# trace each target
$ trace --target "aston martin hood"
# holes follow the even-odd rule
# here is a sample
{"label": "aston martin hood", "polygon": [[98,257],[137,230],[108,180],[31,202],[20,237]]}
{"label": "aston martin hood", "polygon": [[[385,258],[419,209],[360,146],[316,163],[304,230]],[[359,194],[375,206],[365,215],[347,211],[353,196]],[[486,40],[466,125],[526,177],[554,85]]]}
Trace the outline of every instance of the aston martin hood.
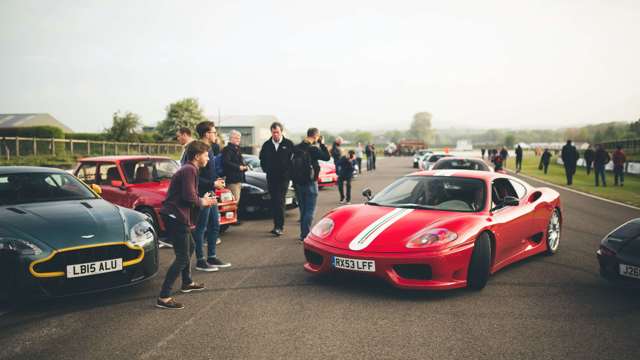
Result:
{"label": "aston martin hood", "polygon": [[117,207],[101,199],[92,200],[26,204],[0,208],[0,224],[17,234],[26,234],[44,243],[54,249],[100,243],[125,241],[124,223]]}

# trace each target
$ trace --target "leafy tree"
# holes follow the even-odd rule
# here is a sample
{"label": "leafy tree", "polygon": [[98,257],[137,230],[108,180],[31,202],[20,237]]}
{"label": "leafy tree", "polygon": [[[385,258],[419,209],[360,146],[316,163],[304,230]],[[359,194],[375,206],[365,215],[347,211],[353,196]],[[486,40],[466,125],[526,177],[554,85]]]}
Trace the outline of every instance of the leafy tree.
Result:
{"label": "leafy tree", "polygon": [[156,130],[164,138],[173,138],[177,130],[182,127],[186,127],[191,129],[195,129],[196,125],[201,122],[207,120],[204,114],[204,110],[200,106],[198,100],[195,98],[185,98],[169,105],[166,109],[167,113],[165,119],[159,123]]}
{"label": "leafy tree", "polygon": [[396,130],[388,130],[390,131],[386,131],[383,135],[389,139],[392,142],[397,144],[400,140],[408,136],[406,131]]}
{"label": "leafy tree", "polygon": [[137,129],[141,126],[140,117],[136,114],[131,112],[127,112],[123,114],[119,111],[118,111],[113,114],[112,121],[113,119],[112,127],[106,130],[107,136],[110,139],[116,141],[137,141],[138,139]]}
{"label": "leafy tree", "polygon": [[354,130],[356,131],[346,131],[339,134],[343,139],[348,140],[355,144],[359,142],[364,144],[369,143],[373,141],[373,134],[368,131]]}
{"label": "leafy tree", "polygon": [[513,134],[509,134],[505,136],[504,141],[504,146],[507,148],[513,148],[515,143],[515,137]]}
{"label": "leafy tree", "polygon": [[423,140],[427,144],[431,144],[433,137],[433,132],[431,128],[431,123],[432,115],[428,112],[419,112],[414,115],[413,120],[411,124],[409,132],[411,137],[415,139]]}
{"label": "leafy tree", "polygon": [[629,125],[629,130],[636,136],[640,136],[640,119],[637,120]]}

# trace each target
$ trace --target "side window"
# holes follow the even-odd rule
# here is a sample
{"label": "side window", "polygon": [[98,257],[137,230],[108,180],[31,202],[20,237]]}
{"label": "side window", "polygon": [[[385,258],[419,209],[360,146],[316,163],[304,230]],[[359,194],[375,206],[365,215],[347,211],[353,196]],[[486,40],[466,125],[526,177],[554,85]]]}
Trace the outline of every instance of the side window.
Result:
{"label": "side window", "polygon": [[492,208],[497,208],[501,206],[503,199],[507,196],[517,197],[518,199],[518,194],[514,188],[509,180],[504,178],[495,179],[492,186]]}
{"label": "side window", "polygon": [[97,174],[97,164],[93,163],[83,163],[79,169],[76,175],[78,178],[87,184],[91,185],[92,184],[99,184],[101,179],[96,178]]}
{"label": "side window", "polygon": [[509,180],[510,183],[516,192],[519,199],[521,199],[525,196],[527,191],[525,186],[518,182],[513,180]]}
{"label": "side window", "polygon": [[118,171],[117,165],[113,163],[102,163],[99,168],[99,173],[101,181],[100,185],[106,185],[110,186],[112,181],[122,181],[121,177]]}

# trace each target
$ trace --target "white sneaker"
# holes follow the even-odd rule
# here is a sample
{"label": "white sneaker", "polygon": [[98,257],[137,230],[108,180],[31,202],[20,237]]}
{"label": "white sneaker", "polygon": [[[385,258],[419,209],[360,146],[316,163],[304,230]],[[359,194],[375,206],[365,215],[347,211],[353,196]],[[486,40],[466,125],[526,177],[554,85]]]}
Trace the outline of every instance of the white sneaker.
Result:
{"label": "white sneaker", "polygon": [[167,243],[161,240],[158,240],[159,246],[159,248],[173,248],[173,245],[169,243]]}
{"label": "white sneaker", "polygon": [[216,242],[216,245],[221,244],[221,242],[222,242],[220,238],[218,238]]}

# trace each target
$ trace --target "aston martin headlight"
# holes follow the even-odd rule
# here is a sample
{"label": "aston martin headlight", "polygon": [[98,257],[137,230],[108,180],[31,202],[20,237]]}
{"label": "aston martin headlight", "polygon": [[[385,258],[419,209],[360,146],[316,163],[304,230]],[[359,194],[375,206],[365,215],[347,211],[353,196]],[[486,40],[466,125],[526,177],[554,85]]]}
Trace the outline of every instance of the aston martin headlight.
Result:
{"label": "aston martin headlight", "polygon": [[13,238],[0,237],[0,250],[14,251],[21,255],[39,255],[42,253],[42,249],[35,244],[29,241],[21,239]]}
{"label": "aston martin headlight", "polygon": [[407,242],[406,247],[409,248],[420,248],[435,244],[441,244],[453,241],[457,239],[457,234],[444,228],[431,228],[429,229],[423,230],[417,233]]}
{"label": "aston martin headlight", "polygon": [[130,231],[130,242],[134,245],[140,246],[144,246],[154,241],[155,236],[153,228],[151,224],[146,221],[142,221],[133,226]]}
{"label": "aston martin headlight", "polygon": [[311,233],[315,236],[320,238],[324,238],[330,235],[334,227],[334,223],[332,219],[328,218],[324,218],[319,222],[312,228]]}

